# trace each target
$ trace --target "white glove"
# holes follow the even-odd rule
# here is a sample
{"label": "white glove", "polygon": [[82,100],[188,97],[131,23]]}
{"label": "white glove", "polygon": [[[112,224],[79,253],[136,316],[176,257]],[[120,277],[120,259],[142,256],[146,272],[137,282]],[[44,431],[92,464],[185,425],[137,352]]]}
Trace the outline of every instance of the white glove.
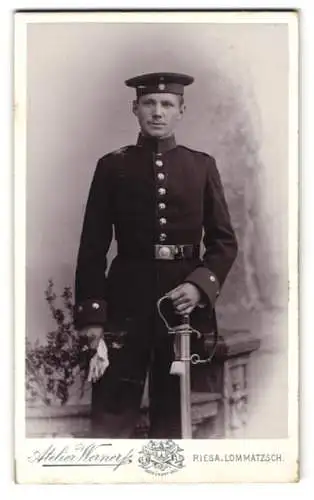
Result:
{"label": "white glove", "polygon": [[109,365],[108,350],[105,341],[101,338],[98,345],[97,351],[90,361],[89,367],[88,382],[95,382],[101,378],[105,372]]}

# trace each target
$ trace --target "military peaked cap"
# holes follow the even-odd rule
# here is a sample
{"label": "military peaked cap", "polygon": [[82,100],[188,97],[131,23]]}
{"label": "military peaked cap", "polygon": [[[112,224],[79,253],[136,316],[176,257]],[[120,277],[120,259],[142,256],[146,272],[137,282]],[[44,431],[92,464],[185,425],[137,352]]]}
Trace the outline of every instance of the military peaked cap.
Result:
{"label": "military peaked cap", "polygon": [[194,80],[194,78],[188,75],[176,73],[160,72],[156,73],[152,73],[140,75],[126,80],[125,83],[128,87],[136,88],[137,98],[144,94],[157,93],[170,93],[179,95],[183,95],[184,91],[184,86],[190,85]]}

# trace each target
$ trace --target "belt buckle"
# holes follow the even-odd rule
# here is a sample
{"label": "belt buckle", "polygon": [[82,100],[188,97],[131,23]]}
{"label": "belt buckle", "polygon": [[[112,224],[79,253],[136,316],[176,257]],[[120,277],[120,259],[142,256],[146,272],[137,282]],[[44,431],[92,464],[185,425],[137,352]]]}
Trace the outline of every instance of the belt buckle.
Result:
{"label": "belt buckle", "polygon": [[156,259],[165,260],[173,260],[174,256],[173,250],[172,249],[170,245],[155,245],[155,257]]}
{"label": "belt buckle", "polygon": [[184,246],[182,245],[175,245],[174,252],[174,258],[177,259],[183,259],[184,257]]}

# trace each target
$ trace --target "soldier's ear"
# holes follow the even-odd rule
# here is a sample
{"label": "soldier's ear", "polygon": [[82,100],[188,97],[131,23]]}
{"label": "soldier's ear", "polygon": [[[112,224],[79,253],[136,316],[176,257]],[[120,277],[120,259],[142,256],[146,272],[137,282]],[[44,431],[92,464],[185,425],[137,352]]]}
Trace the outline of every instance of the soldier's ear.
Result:
{"label": "soldier's ear", "polygon": [[180,111],[179,118],[180,120],[183,116],[186,110],[186,106],[183,102],[180,106]]}
{"label": "soldier's ear", "polygon": [[133,112],[137,117],[138,113],[138,102],[137,100],[133,100],[132,105],[132,110]]}

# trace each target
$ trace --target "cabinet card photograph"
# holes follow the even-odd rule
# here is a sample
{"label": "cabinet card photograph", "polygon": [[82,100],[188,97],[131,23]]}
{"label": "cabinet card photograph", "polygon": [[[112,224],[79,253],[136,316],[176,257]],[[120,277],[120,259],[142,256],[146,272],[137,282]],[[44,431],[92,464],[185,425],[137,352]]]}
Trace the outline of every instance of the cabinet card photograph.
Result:
{"label": "cabinet card photograph", "polygon": [[65,12],[15,12],[14,17],[14,67],[15,343],[15,443],[16,481],[20,483],[131,483],[298,482],[298,96],[298,13],[293,11],[207,12]]}

